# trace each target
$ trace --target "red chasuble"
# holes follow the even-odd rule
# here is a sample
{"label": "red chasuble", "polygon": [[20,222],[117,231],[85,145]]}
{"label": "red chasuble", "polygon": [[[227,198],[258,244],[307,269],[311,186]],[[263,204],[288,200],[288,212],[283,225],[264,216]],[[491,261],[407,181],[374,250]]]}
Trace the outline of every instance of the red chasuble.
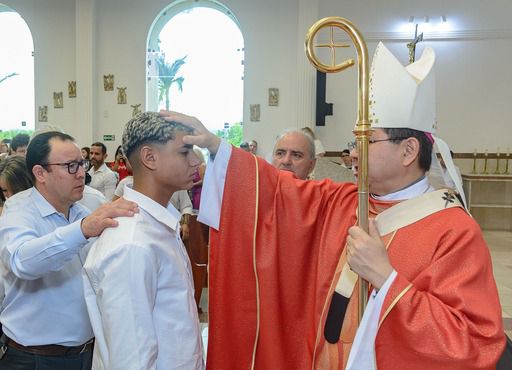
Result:
{"label": "red chasuble", "polygon": [[[356,328],[356,293],[349,305],[339,343],[331,346],[323,339],[323,328],[331,297],[345,258],[343,253],[348,228],[356,223],[357,189],[354,184],[336,184],[330,181],[303,181],[294,178],[291,173],[277,170],[261,159],[234,148],[227,171],[219,232],[212,230],[210,239],[209,284],[209,332],[207,366],[209,370],[276,369],[344,369]],[[478,228],[461,209],[454,209],[438,223],[434,214],[418,222],[426,226],[413,228],[408,232],[399,231],[390,237],[390,260],[399,274],[388,294],[381,315],[381,325],[376,340],[377,369],[382,370],[409,369],[486,369],[496,362],[504,343],[499,303],[491,269],[489,255]],[[374,202],[372,209],[384,209],[393,204]],[[467,247],[474,255],[469,258],[461,251]],[[456,251],[450,251],[451,244],[457,244]]]}

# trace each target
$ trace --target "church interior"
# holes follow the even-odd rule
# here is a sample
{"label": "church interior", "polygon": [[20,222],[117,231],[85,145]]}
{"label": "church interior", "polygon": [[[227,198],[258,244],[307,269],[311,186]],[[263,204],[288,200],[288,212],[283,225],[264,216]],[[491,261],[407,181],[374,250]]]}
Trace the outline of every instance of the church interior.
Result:
{"label": "church interior", "polygon": [[[405,65],[413,53],[418,57],[428,45],[436,51],[437,134],[449,144],[455,164],[460,170],[469,211],[479,224],[489,247],[501,303],[504,329],[512,337],[512,154],[512,74],[509,69],[512,56],[512,0],[407,1],[345,0],[223,0],[219,2],[211,0],[1,0],[0,5],[16,11],[27,24],[33,38],[34,52],[34,106],[25,107],[34,117],[35,129],[49,125],[60,127],[84,146],[102,140],[112,155],[121,143],[123,128],[136,109],[151,111],[160,108],[148,96],[148,53],[151,49],[151,38],[164,13],[169,17],[188,8],[204,6],[223,10],[236,22],[243,37],[243,72],[242,111],[243,141],[257,140],[258,154],[264,157],[271,153],[276,137],[285,129],[311,127],[325,148],[325,156],[317,162],[317,178],[336,177],[334,162],[339,162],[341,153],[353,139],[353,131],[357,116],[357,67],[338,73],[327,74],[323,96],[330,107],[321,124],[317,123],[318,75],[304,53],[304,41],[309,28],[319,19],[338,15],[353,22],[365,38],[370,58],[381,40]],[[207,249],[207,233],[194,219],[190,242],[189,254],[194,265],[196,294],[203,329],[208,326]],[[339,60],[355,56],[351,47],[337,49]],[[75,81],[76,97],[68,97],[68,81]],[[114,75],[113,92],[105,89],[106,78]],[[337,42],[349,44],[349,38],[339,33]],[[55,101],[54,92],[65,91],[60,102]],[[200,24],[200,32],[209,33],[208,24]],[[46,107],[47,116],[41,117],[41,107]],[[200,114],[192,108],[186,115]],[[422,31],[422,40],[416,39]]]}

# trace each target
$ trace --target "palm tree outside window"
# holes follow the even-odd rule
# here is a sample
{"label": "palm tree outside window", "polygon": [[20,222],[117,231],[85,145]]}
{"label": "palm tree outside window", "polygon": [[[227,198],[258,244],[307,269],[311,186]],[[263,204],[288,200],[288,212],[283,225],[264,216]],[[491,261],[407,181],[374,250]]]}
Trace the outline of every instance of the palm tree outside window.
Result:
{"label": "palm tree outside window", "polygon": [[165,109],[169,111],[170,105],[170,92],[172,85],[176,83],[180,92],[184,91],[183,90],[184,76],[178,76],[179,70],[180,68],[185,62],[186,55],[183,57],[176,60],[171,64],[166,62],[164,55],[159,55],[156,60],[158,68],[158,78],[159,98],[159,102],[165,101]]}

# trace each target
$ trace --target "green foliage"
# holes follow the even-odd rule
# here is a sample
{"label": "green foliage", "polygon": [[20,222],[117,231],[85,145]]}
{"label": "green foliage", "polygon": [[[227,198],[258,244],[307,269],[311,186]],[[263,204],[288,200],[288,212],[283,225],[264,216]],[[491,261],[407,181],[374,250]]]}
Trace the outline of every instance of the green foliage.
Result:
{"label": "green foliage", "polygon": [[2,131],[0,129],[0,140],[2,140],[6,138],[11,139],[18,134],[23,134],[32,135],[33,131],[34,130],[26,130],[12,129],[14,130]]}
{"label": "green foliage", "polygon": [[243,140],[243,128],[241,123],[240,122],[232,125],[226,130],[217,130],[215,134],[219,137],[225,139],[231,144],[238,147],[242,142]]}
{"label": "green foliage", "polygon": [[163,55],[160,55],[156,60],[158,68],[159,78],[158,82],[159,94],[159,102],[165,101],[165,106],[166,110],[169,110],[170,104],[170,91],[172,84],[177,83],[181,93],[183,84],[184,77],[177,75],[180,68],[185,62],[186,55],[182,58],[176,60],[171,64],[167,63]]}

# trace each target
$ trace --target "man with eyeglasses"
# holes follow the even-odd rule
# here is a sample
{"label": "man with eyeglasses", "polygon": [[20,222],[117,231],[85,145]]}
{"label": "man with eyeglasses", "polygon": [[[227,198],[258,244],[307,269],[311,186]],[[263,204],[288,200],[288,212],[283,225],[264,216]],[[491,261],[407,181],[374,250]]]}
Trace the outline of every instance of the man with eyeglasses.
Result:
{"label": "man with eyeglasses", "polygon": [[4,333],[0,342],[0,369],[16,370],[59,369],[83,370],[91,368],[93,334],[83,295],[81,272],[87,252],[87,240],[97,236],[106,228],[116,226],[117,222],[112,218],[120,216],[132,216],[138,209],[134,203],[124,200],[102,206],[92,213],[77,203],[83,196],[86,161],[81,158],[80,150],[71,136],[60,132],[52,131],[39,134],[30,141],[26,155],[27,166],[35,186],[15,195],[6,202],[0,221],[0,274],[6,289],[0,317]]}
{"label": "man with eyeglasses", "polygon": [[[378,44],[371,67],[370,116],[373,129],[368,150],[369,210],[369,234],[357,226],[358,193],[355,184],[296,180],[277,171],[263,161],[248,157],[207,131],[197,119],[173,112],[161,112],[167,119],[184,123],[194,128],[194,135],[185,137],[184,142],[208,148],[212,156],[206,171],[202,200],[208,207],[201,208],[198,220],[212,227],[210,242],[208,367],[214,369],[255,369],[462,370],[494,368],[505,344],[500,305],[488,249],[478,225],[466,212],[452,189],[432,189],[426,176],[436,156],[432,154],[434,141],[451,175],[453,166],[446,143],[435,136],[436,122],[435,86],[433,72],[435,54],[427,47],[419,60],[405,68],[383,45]],[[370,283],[369,302],[358,328],[358,275]],[[355,148],[351,153],[354,164],[359,156]],[[455,184],[459,194],[463,194],[461,184]]]}

